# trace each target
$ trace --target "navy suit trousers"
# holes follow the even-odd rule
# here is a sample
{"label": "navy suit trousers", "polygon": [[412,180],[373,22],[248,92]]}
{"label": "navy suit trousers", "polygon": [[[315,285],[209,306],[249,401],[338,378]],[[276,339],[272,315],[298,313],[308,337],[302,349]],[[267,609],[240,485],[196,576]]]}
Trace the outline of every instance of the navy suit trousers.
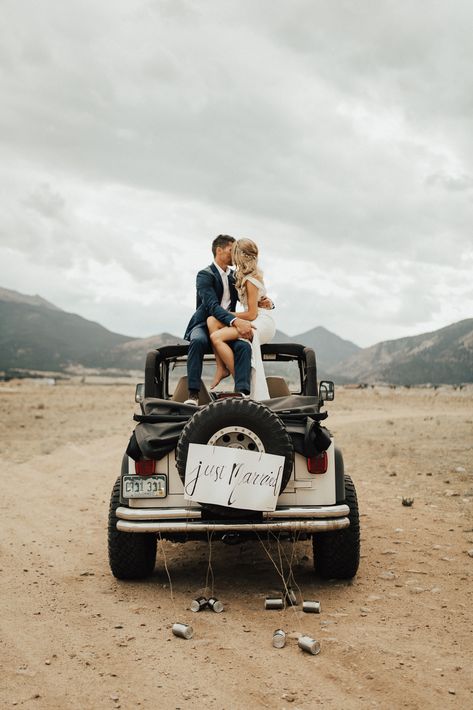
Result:
{"label": "navy suit trousers", "polygon": [[[188,386],[189,390],[199,391],[201,386],[201,382],[204,354],[212,352],[211,347],[208,330],[206,326],[202,325],[193,328],[189,338],[190,343],[188,353],[187,369],[188,377]],[[228,343],[234,352],[235,366],[235,390],[246,394],[250,394],[251,360],[251,346],[248,341],[240,340],[236,340]]]}

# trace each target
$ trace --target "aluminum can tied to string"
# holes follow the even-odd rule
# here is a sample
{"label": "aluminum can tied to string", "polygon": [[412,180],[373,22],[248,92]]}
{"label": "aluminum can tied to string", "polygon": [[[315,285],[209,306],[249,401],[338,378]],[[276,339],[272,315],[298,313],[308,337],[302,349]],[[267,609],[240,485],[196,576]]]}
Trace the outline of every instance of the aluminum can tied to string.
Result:
{"label": "aluminum can tied to string", "polygon": [[266,597],[265,602],[265,609],[268,610],[279,610],[284,608],[284,599],[279,597]]}
{"label": "aluminum can tied to string", "polygon": [[273,635],[272,642],[273,647],[277,648],[279,649],[284,647],[286,643],[286,633],[281,629],[277,629],[274,633]]}
{"label": "aluminum can tied to string", "polygon": [[283,596],[285,600],[287,606],[297,606],[298,604],[297,597],[294,591],[291,587],[287,587],[283,592]]}
{"label": "aluminum can tied to string", "polygon": [[175,636],[186,639],[191,639],[193,635],[193,630],[192,626],[182,623],[177,622],[173,624],[172,628],[172,632]]}
{"label": "aluminum can tied to string", "polygon": [[221,601],[214,597],[212,597],[208,599],[208,606],[216,613],[220,613],[224,611],[224,607]]}
{"label": "aluminum can tied to string", "polygon": [[319,601],[308,600],[304,600],[302,606],[302,608],[303,612],[310,613],[315,613],[319,614],[321,611],[321,605]]}
{"label": "aluminum can tied to string", "polygon": [[190,610],[194,612],[198,612],[204,609],[208,606],[208,601],[205,597],[201,596],[191,601],[190,608]]}
{"label": "aluminum can tied to string", "polygon": [[310,654],[315,655],[319,654],[321,649],[320,642],[308,636],[301,636],[298,641],[298,646],[305,652]]}

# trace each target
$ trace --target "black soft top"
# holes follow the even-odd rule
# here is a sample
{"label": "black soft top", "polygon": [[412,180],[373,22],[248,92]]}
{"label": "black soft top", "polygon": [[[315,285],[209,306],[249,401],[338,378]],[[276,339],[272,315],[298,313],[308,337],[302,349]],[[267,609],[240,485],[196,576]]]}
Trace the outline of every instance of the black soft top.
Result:
{"label": "black soft top", "polygon": [[[306,360],[309,353],[313,352],[312,349],[301,344],[292,343],[270,343],[261,346],[261,351],[263,356],[272,355],[288,356],[292,359],[302,359]],[[168,359],[173,359],[187,356],[189,344],[172,344],[170,345],[164,345],[155,350],[150,352],[149,356],[153,356],[161,362]]]}
{"label": "black soft top", "polygon": [[[142,456],[153,459],[160,459],[175,448],[183,429],[196,413],[196,406],[154,397],[144,398],[142,405],[143,414],[134,414],[134,420],[138,423],[132,435],[126,453],[136,460]],[[292,439],[295,450],[307,457],[324,450],[330,446],[331,441],[329,432],[319,424],[328,416],[326,412],[320,412],[318,398],[299,395],[291,395],[261,402],[262,406],[268,407],[278,415]],[[205,406],[213,407],[219,406],[218,401]]]}

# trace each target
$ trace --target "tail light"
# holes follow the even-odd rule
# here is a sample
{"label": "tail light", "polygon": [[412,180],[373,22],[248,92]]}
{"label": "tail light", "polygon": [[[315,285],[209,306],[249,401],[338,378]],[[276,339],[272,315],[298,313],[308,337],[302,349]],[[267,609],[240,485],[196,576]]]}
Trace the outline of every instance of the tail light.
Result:
{"label": "tail light", "polygon": [[313,474],[322,474],[326,472],[328,468],[328,456],[326,451],[322,452],[322,453],[307,459],[307,467],[309,472]]}
{"label": "tail light", "polygon": [[151,459],[142,459],[135,462],[135,473],[142,476],[151,475],[155,473],[155,460]]}

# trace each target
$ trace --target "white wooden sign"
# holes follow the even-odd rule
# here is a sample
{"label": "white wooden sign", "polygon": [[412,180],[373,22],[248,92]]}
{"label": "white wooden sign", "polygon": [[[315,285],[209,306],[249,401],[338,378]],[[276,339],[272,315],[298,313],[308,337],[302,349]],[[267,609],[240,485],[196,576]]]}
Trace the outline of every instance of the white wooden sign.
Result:
{"label": "white wooden sign", "polygon": [[184,489],[184,496],[187,500],[258,511],[275,511],[280,489],[285,461],[284,457],[266,453],[260,453],[236,448],[195,444],[189,444]]}

